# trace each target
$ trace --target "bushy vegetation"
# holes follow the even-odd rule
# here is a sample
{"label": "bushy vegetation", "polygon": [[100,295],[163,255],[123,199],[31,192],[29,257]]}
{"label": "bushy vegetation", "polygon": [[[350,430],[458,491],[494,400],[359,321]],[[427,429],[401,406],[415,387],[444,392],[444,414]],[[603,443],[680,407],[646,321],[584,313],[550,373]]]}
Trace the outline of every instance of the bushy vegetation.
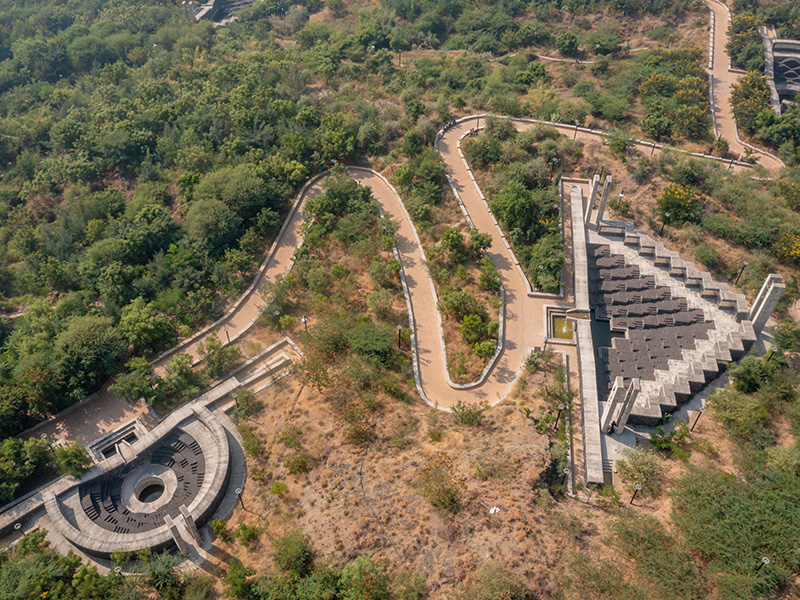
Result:
{"label": "bushy vegetation", "polygon": [[128,564],[130,557],[126,553],[111,555],[118,559],[124,569],[139,573],[141,577],[127,577],[115,574],[100,575],[95,567],[83,564],[80,558],[71,553],[67,557],[51,548],[45,538],[46,530],[38,530],[20,539],[13,549],[3,551],[0,555],[0,596],[7,598],[53,598],[61,600],[89,600],[99,598],[114,598],[120,600],[134,600],[144,597],[156,597],[165,600],[191,599],[202,600],[212,597],[210,578],[203,575],[181,572],[176,568],[182,559],[177,555],[167,553],[151,554],[145,551],[136,557],[136,562]]}
{"label": "bushy vegetation", "polygon": [[432,505],[446,512],[454,513],[460,508],[460,504],[463,500],[463,493],[466,487],[463,481],[455,471],[451,458],[447,454],[439,452],[431,455],[423,466],[419,469],[417,482],[421,495],[427,499]]}
{"label": "bushy vegetation", "polygon": [[640,59],[639,69],[641,81],[639,88],[647,113],[641,128],[648,136],[658,140],[667,140],[676,135],[694,139],[707,137],[712,122],[709,116],[708,81],[702,67],[705,56],[705,50],[696,47],[666,51],[654,52]]}
{"label": "bushy vegetation", "polygon": [[481,567],[475,575],[475,578],[461,597],[465,600],[526,600],[532,596],[530,591],[522,578],[497,563],[487,563]]}
{"label": "bushy vegetation", "polygon": [[759,28],[764,22],[750,12],[739,12],[733,16],[728,40],[727,49],[735,66],[751,72],[764,72],[765,52]]}
{"label": "bushy vegetation", "polygon": [[[795,390],[798,379],[797,373],[789,367],[787,361],[779,352],[775,351],[764,358],[746,357],[738,367],[732,369],[731,374],[733,385],[718,391],[709,398],[709,404],[713,413],[735,441],[748,451],[768,448],[774,444],[774,437],[768,426],[769,415],[789,409],[797,401]],[[800,425],[796,415],[792,418]]]}
{"label": "bushy vegetation", "polygon": [[731,102],[738,126],[742,128],[745,132],[751,134],[755,132],[758,126],[759,115],[770,107],[770,93],[765,76],[757,71],[751,71],[743,77],[732,87]]}
{"label": "bushy vegetation", "polygon": [[[800,520],[794,500],[800,492],[800,479],[796,473],[774,470],[768,467],[755,470],[744,480],[722,471],[695,469],[680,481],[673,496],[676,506],[675,520],[691,549],[709,562],[709,572],[714,574],[715,583],[723,597],[749,599],[768,595],[800,567],[797,554],[789,550],[800,543]],[[763,555],[770,559],[770,563],[760,568]]]}
{"label": "bushy vegetation", "polygon": [[[615,542],[634,562],[635,581],[616,579],[604,567],[579,562],[576,566],[581,583],[605,598],[691,598],[713,596],[746,600],[771,596],[800,566],[796,552],[791,551],[800,543],[800,519],[794,503],[800,489],[800,447],[796,439],[800,426],[796,381],[797,374],[777,349],[760,358],[749,356],[730,371],[731,384],[709,397],[710,412],[737,446],[735,474],[713,466],[689,465],[669,492],[674,509],[671,529],[652,517],[627,511],[614,523]],[[643,485],[640,495],[653,495],[653,486],[663,487],[664,466],[655,452],[638,448],[628,451],[625,463],[619,463],[620,473],[626,481]],[[679,424],[672,433],[650,436],[655,451],[686,460],[692,448],[709,451],[704,434],[692,433],[686,424]],[[789,440],[777,441],[775,423],[785,419],[789,426]]]}
{"label": "bushy vegetation", "polygon": [[548,293],[558,293],[564,256],[561,241],[560,198],[550,182],[565,163],[580,156],[581,145],[562,138],[554,131],[544,128],[536,128],[518,133],[511,123],[504,119],[488,118],[485,132],[474,139],[465,141],[464,152],[471,165],[481,168],[491,167],[493,178],[488,189],[490,206],[510,240],[533,285]]}
{"label": "bushy vegetation", "polygon": [[[340,569],[331,564],[315,562],[307,539],[299,533],[293,533],[276,540],[273,556],[277,569],[258,574],[252,569],[244,567],[237,558],[231,561],[225,582],[228,597],[252,600],[388,600],[390,581],[382,565],[365,556],[360,556]],[[408,598],[417,600],[420,596],[411,594]],[[401,590],[409,590],[408,586],[401,586]]]}
{"label": "bushy vegetation", "polygon": [[14,498],[19,487],[33,478],[44,473],[50,460],[48,440],[30,438],[24,441],[16,438],[7,438],[0,446],[0,472],[3,476],[0,480],[0,503],[4,504]]}

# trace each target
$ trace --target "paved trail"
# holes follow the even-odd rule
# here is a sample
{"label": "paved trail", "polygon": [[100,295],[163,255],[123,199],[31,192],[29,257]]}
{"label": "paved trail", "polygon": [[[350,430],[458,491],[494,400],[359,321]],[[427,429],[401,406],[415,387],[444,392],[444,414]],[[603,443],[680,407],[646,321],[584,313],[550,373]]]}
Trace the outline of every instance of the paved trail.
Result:
{"label": "paved trail", "polygon": [[[746,154],[747,147],[738,137],[730,100],[730,90],[732,85],[736,83],[743,73],[735,71],[729,69],[729,56],[727,50],[729,23],[729,13],[727,7],[716,0],[707,0],[708,7],[714,14],[714,39],[712,68],[713,82],[714,111],[718,136],[723,138],[728,142],[731,153],[740,156]],[[786,167],[778,158],[750,146],[761,165],[769,170],[777,170]]]}

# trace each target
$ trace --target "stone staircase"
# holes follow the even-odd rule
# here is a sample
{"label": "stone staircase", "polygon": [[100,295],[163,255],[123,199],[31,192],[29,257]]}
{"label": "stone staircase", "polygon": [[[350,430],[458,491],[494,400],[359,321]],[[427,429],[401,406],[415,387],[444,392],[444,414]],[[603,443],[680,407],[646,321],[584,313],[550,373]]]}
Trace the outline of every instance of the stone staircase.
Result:
{"label": "stone staircase", "polygon": [[686,300],[687,309],[700,309],[715,326],[707,331],[708,339],[695,339],[694,348],[681,350],[681,359],[669,359],[667,368],[656,368],[652,378],[640,380],[641,390],[629,418],[629,423],[644,426],[657,426],[665,414],[672,413],[718,376],[723,363],[740,360],[751,347],[757,338],[751,322],[747,320],[748,306],[744,296],[732,290],[727,284],[714,281],[708,273],[699,269],[692,263],[681,259],[678,253],[668,250],[662,242],[654,240],[646,233],[635,231],[631,223],[617,222],[603,222],[596,233],[590,233],[590,243],[607,245],[612,254],[622,255],[628,265],[637,266],[642,277],[652,275],[658,285],[669,287],[673,298]]}
{"label": "stone staircase", "polygon": [[625,246],[634,250],[641,256],[676,279],[683,282],[687,288],[698,292],[701,297],[717,305],[719,309],[731,315],[738,321],[746,320],[749,310],[745,296],[733,291],[728,284],[715,281],[708,272],[698,269],[694,263],[681,259],[678,253],[667,249],[661,241],[653,240],[648,234],[634,230],[633,223],[625,222],[605,222],[601,223],[597,234],[605,239],[622,241]]}

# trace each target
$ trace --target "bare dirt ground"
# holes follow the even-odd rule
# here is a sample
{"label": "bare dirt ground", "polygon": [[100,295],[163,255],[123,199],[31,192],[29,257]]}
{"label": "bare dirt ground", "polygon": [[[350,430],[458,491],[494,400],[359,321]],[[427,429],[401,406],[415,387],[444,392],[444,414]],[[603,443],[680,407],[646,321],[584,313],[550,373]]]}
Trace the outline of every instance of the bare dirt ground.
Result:
{"label": "bare dirt ground", "polygon": [[[378,439],[366,448],[348,442],[332,408],[292,377],[258,395],[262,406],[253,416],[257,433],[268,447],[263,457],[248,460],[249,480],[244,497],[246,512],[239,507],[229,522],[234,527],[241,521],[263,528],[258,541],[248,548],[235,543],[221,546],[261,572],[270,564],[264,557],[270,550],[270,540],[298,527],[310,535],[317,555],[342,563],[364,553],[384,561],[390,570],[409,568],[426,574],[430,586],[437,588],[430,598],[443,598],[487,560],[498,561],[529,574],[535,582],[546,587],[557,583],[561,575],[551,567],[564,561],[568,546],[556,525],[559,514],[586,510],[580,505],[538,504],[549,460],[547,437],[537,433],[534,425],[513,402],[506,402],[487,413],[484,425],[474,428],[456,424],[452,416],[436,412],[416,400],[406,406],[386,398],[373,428]],[[453,516],[436,508],[423,498],[417,485],[420,468],[431,454],[444,452],[453,460],[456,474],[465,485],[460,508]],[[277,438],[289,425],[299,428],[302,446],[313,458],[313,468],[309,474],[290,475],[283,462],[296,450],[285,447]],[[281,496],[272,495],[273,481],[287,485]],[[492,506],[501,510],[491,515]]]}

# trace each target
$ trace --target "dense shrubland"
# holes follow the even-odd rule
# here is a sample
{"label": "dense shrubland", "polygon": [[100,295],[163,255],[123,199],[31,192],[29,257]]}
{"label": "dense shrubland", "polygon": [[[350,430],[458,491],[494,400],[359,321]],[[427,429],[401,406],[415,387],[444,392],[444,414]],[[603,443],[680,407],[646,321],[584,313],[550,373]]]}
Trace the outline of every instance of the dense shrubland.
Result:
{"label": "dense shrubland", "polygon": [[548,293],[558,293],[564,256],[561,242],[560,197],[552,184],[562,168],[580,157],[581,144],[565,139],[552,129],[538,127],[518,133],[512,122],[505,119],[489,118],[485,130],[476,138],[465,140],[463,146],[465,156],[473,167],[490,172],[492,177],[486,188],[490,206],[510,240],[517,255],[533,285]]}
{"label": "dense shrubland", "polygon": [[786,108],[782,116],[777,116],[770,107],[768,86],[764,74],[765,53],[759,27],[766,24],[773,25],[779,38],[800,39],[800,7],[794,2],[766,2],[762,0],[737,0],[733,6],[732,34],[728,46],[734,65],[749,72],[733,87],[732,104],[740,129],[771,148],[790,166],[797,165],[800,152],[797,142],[800,137],[800,111],[795,103]]}

